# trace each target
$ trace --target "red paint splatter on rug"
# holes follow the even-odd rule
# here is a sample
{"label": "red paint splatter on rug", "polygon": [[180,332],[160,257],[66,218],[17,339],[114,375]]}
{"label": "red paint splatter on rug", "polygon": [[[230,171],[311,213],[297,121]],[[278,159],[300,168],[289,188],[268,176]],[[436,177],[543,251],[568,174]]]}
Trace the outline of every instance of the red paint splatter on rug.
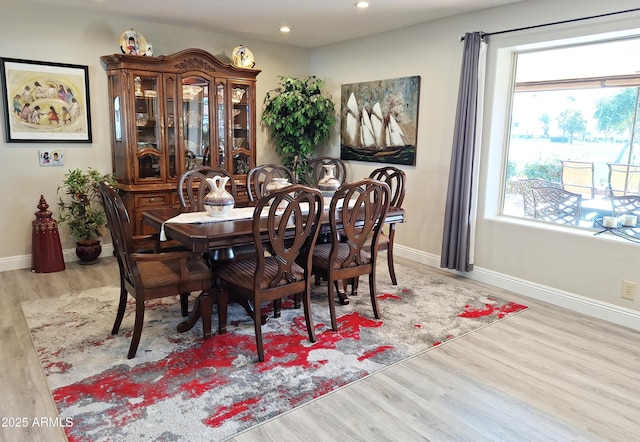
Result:
{"label": "red paint splatter on rug", "polygon": [[377,296],[378,299],[384,300],[391,299],[396,299],[398,300],[403,299],[399,296],[388,293],[385,293],[385,294]]}
{"label": "red paint splatter on rug", "polygon": [[494,315],[499,319],[504,318],[507,314],[517,312],[525,309],[528,307],[515,303],[511,302],[504,305],[485,304],[484,308],[474,308],[469,305],[465,305],[465,311],[457,316],[464,318],[479,318]]}

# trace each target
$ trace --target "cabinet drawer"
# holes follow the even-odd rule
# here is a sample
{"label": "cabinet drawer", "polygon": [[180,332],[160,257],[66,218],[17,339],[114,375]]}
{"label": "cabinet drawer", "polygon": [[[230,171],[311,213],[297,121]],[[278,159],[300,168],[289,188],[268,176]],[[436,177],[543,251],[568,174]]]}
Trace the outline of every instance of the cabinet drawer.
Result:
{"label": "cabinet drawer", "polygon": [[170,197],[169,193],[160,193],[156,194],[140,194],[135,196],[135,207],[138,208],[148,207],[167,206],[171,204]]}

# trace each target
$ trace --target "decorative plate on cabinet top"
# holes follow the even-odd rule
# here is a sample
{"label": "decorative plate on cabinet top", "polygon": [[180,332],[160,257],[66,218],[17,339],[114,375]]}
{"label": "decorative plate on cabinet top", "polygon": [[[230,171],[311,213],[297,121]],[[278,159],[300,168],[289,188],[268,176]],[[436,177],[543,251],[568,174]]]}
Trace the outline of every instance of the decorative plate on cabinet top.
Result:
{"label": "decorative plate on cabinet top", "polygon": [[123,54],[140,55],[147,55],[147,44],[146,40],[143,35],[136,31],[132,29],[131,30],[125,31],[120,35],[120,47]]}
{"label": "decorative plate on cabinet top", "polygon": [[233,64],[238,67],[245,68],[252,68],[255,66],[255,62],[254,57],[251,51],[246,47],[241,45],[234,48],[232,54]]}

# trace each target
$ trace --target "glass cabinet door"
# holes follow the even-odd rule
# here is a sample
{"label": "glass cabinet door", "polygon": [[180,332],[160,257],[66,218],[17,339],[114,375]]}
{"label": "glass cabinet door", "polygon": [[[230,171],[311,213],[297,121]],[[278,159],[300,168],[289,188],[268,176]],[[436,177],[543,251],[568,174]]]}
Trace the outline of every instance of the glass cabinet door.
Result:
{"label": "glass cabinet door", "polygon": [[180,159],[178,144],[178,140],[176,118],[176,102],[175,97],[177,89],[176,84],[176,79],[174,75],[165,75],[164,81],[165,85],[164,90],[164,96],[166,119],[161,122],[161,132],[164,132],[163,136],[165,140],[165,144],[167,152],[167,176],[170,181],[177,181],[179,177],[178,166]]}
{"label": "glass cabinet door", "polygon": [[250,105],[251,101],[251,87],[247,84],[231,83],[231,90],[232,114],[232,155],[233,161],[231,169],[233,174],[246,174],[253,165],[251,163],[251,151],[254,149],[252,135],[252,129],[251,125],[253,120],[252,115],[253,110]]}
{"label": "glass cabinet door", "polygon": [[190,170],[204,164],[210,165],[209,101],[209,80],[198,76],[191,76],[182,78],[182,130],[184,142],[185,166],[185,170]]}
{"label": "glass cabinet door", "polygon": [[163,145],[161,141],[160,130],[162,119],[160,113],[158,97],[159,76],[146,74],[134,74],[133,80],[135,123],[134,141],[137,149],[135,157],[136,181],[162,180],[164,176],[163,163]]}
{"label": "glass cabinet door", "polygon": [[219,167],[227,169],[227,160],[228,156],[227,141],[227,98],[226,83],[223,81],[216,81],[216,98],[217,132],[215,140],[217,147],[217,158],[214,158],[214,166],[216,161]]}
{"label": "glass cabinet door", "polygon": [[127,155],[126,143],[123,139],[123,134],[127,126],[124,122],[124,115],[126,115],[122,108],[123,104],[121,94],[121,80],[120,75],[113,75],[109,77],[109,86],[112,99],[111,106],[112,132],[113,171],[114,169],[115,178],[122,181],[126,179]]}

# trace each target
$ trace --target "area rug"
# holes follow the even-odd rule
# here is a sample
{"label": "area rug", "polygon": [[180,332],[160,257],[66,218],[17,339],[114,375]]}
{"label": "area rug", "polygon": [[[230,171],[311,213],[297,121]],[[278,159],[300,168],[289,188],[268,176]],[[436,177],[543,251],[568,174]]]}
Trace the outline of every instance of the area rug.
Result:
{"label": "area rug", "polygon": [[502,319],[527,307],[456,283],[456,279],[424,272],[397,264],[399,286],[390,285],[385,262],[379,269],[378,296],[382,320],[373,319],[366,278],[361,278],[358,296],[345,306],[337,305],[339,332],[330,331],[326,283],[314,288],[311,306],[318,342],[309,343],[302,311],[284,301],[281,318],[271,318],[263,329],[266,362],[257,363],[253,322],[239,305],[230,304],[228,333],[203,340],[200,324],[187,333],[178,333],[175,326],[181,321],[179,301],[170,297],[148,303],[140,346],[134,360],[126,359],[133,323],[134,304],[130,303],[119,334],[112,336],[110,332],[115,317],[119,288],[107,287],[69,294],[59,298],[22,304],[22,309],[69,441],[213,441],[222,440],[401,361]]}

